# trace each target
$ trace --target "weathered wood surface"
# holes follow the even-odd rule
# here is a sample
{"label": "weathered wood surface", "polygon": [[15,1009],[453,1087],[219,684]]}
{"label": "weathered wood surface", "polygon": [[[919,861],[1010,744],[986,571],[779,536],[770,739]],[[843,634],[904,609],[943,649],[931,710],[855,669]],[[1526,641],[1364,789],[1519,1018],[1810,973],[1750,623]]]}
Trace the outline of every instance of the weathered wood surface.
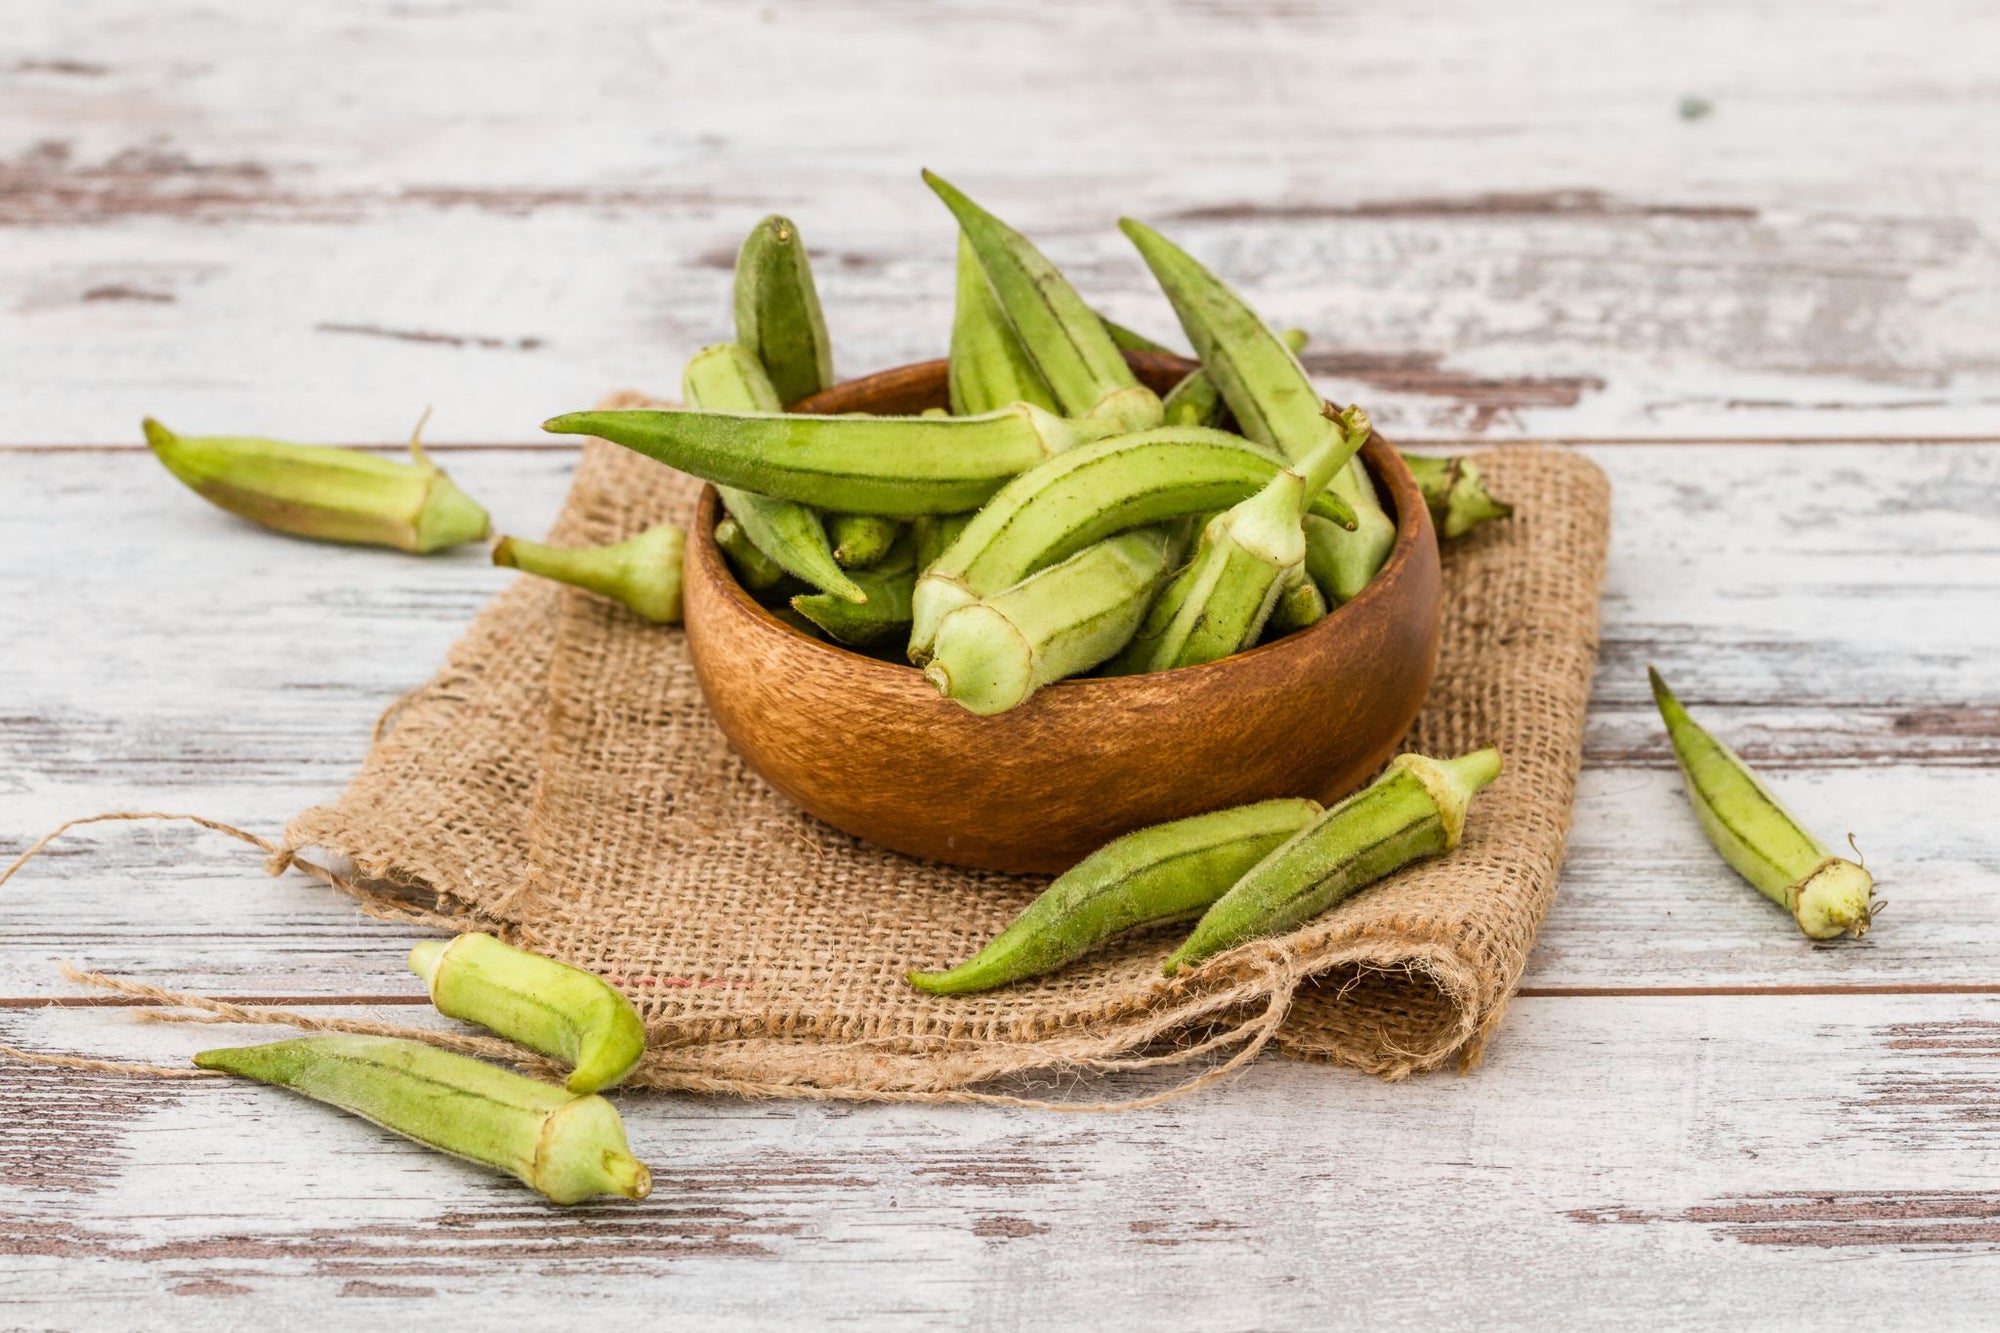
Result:
{"label": "weathered wood surface", "polygon": [[[1583,787],[1565,882],[1525,983],[1533,988],[1994,983],[2000,920],[1987,886],[2000,866],[1990,818],[2000,797],[2000,620],[1966,612],[2000,604],[2000,518],[1981,497],[2000,493],[2000,445],[1838,447],[1613,446],[1592,451],[1615,485],[1613,553]],[[41,629],[11,642],[0,739],[9,849],[69,816],[115,808],[194,810],[275,836],[289,814],[334,794],[360,761],[376,713],[432,670],[460,626],[507,579],[474,548],[425,560],[276,540],[191,498],[139,450],[85,455],[19,451],[0,454],[0,490],[24,496],[35,521],[0,525],[0,607]],[[49,958],[244,994],[353,994],[360,975],[365,993],[416,992],[394,965],[404,938],[303,878],[265,880],[254,849],[190,829],[121,825],[81,831],[0,895],[0,994],[67,994]],[[1736,882],[1699,839],[1643,682],[1647,661],[1667,671],[1691,706],[1772,773],[1815,827],[1854,830],[1893,907],[1863,943],[1816,949],[1782,929],[1783,918]],[[537,532],[558,507],[571,455],[539,451],[454,451],[453,475],[492,506],[503,529]]]}
{"label": "weathered wood surface", "polygon": [[517,440],[611,385],[668,383],[690,351],[722,335],[729,257],[751,220],[775,207],[798,218],[816,251],[842,364],[864,370],[939,354],[949,323],[951,227],[915,173],[933,165],[1024,225],[1118,318],[1170,330],[1169,314],[1111,221],[1122,210],[1156,219],[1239,282],[1268,314],[1318,334],[1313,363],[1396,434],[1911,436],[2000,432],[2000,370],[1990,316],[2000,294],[2000,90],[1990,76],[2000,12],[1971,0],[1745,8],[1725,3],[1332,6],[986,0],[937,5],[369,1],[277,18],[255,3],[16,0],[0,41],[0,363],[0,440],[127,440],[143,412],[178,424],[393,439],[428,401],[439,440]]}
{"label": "weathered wood surface", "polygon": [[[1708,1329],[1989,1328],[2000,1234],[1992,1063],[2000,1000],[1764,998],[1523,1000],[1480,1074],[1391,1085],[1280,1063],[1260,1065],[1226,1092],[1114,1118],[917,1107],[770,1106],[664,1097],[622,1099],[633,1141],[655,1164],[656,1195],[643,1206],[539,1207],[512,1185],[269,1090],[7,1072],[0,1099],[13,1127],[0,1142],[0,1323],[84,1327],[346,1327],[447,1319],[455,1326],[732,1327],[1291,1327],[1538,1328],[1583,1323]],[[0,1036],[44,1046],[90,1044],[162,1060],[257,1032],[148,1026],[69,1010],[0,1014]]]}
{"label": "weathered wood surface", "polygon": [[[1393,1085],[1272,1060],[1209,1095],[1126,1117],[626,1098],[635,1140],[661,1169],[650,1204],[556,1212],[511,1186],[269,1091],[0,1068],[0,1327],[372,1327],[426,1315],[467,1327],[835,1324],[1275,1327],[1357,1319],[1390,1326],[1987,1327],[1999,1288],[1999,1050],[2000,568],[2000,88],[1990,76],[2000,14],[1974,3],[1317,6],[1028,2],[901,5],[382,0],[278,16],[259,5],[21,0],[0,37],[0,857],[65,817],[108,808],[190,809],[269,833],[351,774],[379,709],[424,676],[501,578],[474,550],[427,560],[274,541],[190,500],[136,448],[136,419],[332,440],[394,440],[427,402],[452,470],[508,530],[535,532],[555,511],[574,455],[533,426],[622,383],[668,387],[686,354],[725,333],[729,253],[756,215],[790,212],[813,244],[844,370],[937,354],[949,323],[949,228],[914,173],[930,164],[1031,229],[1114,315],[1159,331],[1172,324],[1110,220],[1127,210],[1166,224],[1280,320],[1314,330],[1313,368],[1401,438],[1851,438],[1843,447],[1592,445],[1617,488],[1613,563],[1572,855],[1523,989],[1479,1072]],[[0,1043],[165,1060],[264,1032],[146,1025],[61,981],[57,958],[169,985],[321,1004],[418,997],[400,962],[410,938],[303,878],[264,879],[251,848],[181,827],[88,829],[0,892]],[[1810,947],[1700,843],[1642,684],[1651,660],[1822,829],[1854,828],[1893,906],[1862,944]]]}

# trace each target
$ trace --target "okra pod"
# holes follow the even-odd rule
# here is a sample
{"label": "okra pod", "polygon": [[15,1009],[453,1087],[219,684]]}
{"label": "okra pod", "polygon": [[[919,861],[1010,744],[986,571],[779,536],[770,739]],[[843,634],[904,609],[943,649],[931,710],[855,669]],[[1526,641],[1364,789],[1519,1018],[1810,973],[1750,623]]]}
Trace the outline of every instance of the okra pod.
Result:
{"label": "okra pod", "polygon": [[884,516],[868,514],[835,514],[830,517],[827,524],[828,539],[832,543],[834,557],[844,569],[853,570],[873,565],[886,555],[896,540],[901,527],[897,522]]}
{"label": "okra pod", "polygon": [[[1163,412],[1166,424],[1221,426],[1229,413],[1214,380],[1205,367],[1198,366],[1179,381],[1163,400]],[[1304,330],[1294,328],[1282,331],[1279,337],[1294,355],[1300,353],[1309,341]]]}
{"label": "okra pod", "polygon": [[911,529],[915,545],[915,568],[920,574],[930,568],[938,558],[962,533],[973,517],[970,513],[951,515],[925,515],[912,520]]}
{"label": "okra pod", "polygon": [[1207,522],[1194,557],[1154,605],[1142,627],[1109,668],[1119,674],[1163,670],[1218,660],[1255,644],[1287,588],[1302,578],[1307,546],[1302,524],[1307,505],[1351,453],[1348,442],[1369,432],[1368,417],[1358,408],[1349,408],[1310,456],[1280,472],[1258,493]]}
{"label": "okra pod", "polygon": [[[914,604],[912,660],[921,661],[946,613],[1009,587],[1036,571],[1118,531],[1225,507],[1255,494],[1282,469],[1268,453],[1240,437],[1204,428],[1177,427],[1125,434],[1087,444],[1060,454],[1009,482],[974,518],[919,579]],[[1345,508],[1324,492],[1312,502],[1316,511],[1338,520]]]}
{"label": "okra pod", "polygon": [[822,594],[793,596],[790,607],[833,640],[852,647],[869,648],[907,630],[911,615],[911,597],[916,577],[916,543],[913,534],[904,533],[877,564],[853,573],[869,598],[862,606]]}
{"label": "okra pod", "polygon": [[1328,614],[1329,608],[1325,598],[1315,582],[1307,575],[1302,564],[1294,567],[1287,574],[1284,585],[1265,630],[1265,639],[1272,639],[1310,627]]}
{"label": "okra pod", "polygon": [[1874,912],[1872,875],[1858,863],[1835,855],[1797,821],[1735,751],[1718,741],[1689,716],[1656,670],[1647,668],[1654,698],[1667,728],[1694,810],[1711,843],[1743,878],[1793,916],[1802,932],[1812,939],[1833,939],[1845,934],[1859,939],[1868,929]]}
{"label": "okra pod", "polygon": [[479,1025],[573,1067],[565,1085],[572,1093],[592,1093],[621,1082],[638,1064],[644,1053],[647,1033],[635,1008],[626,997],[593,973],[513,947],[486,933],[467,933],[453,939],[424,941],[411,949],[409,969],[425,982],[435,1006],[444,1015]]}
{"label": "okra pod", "polygon": [[1066,279],[1029,240],[930,171],[922,176],[953,213],[990,281],[994,297],[1066,416],[1101,418],[1128,432],[1161,424],[1158,396],[1139,384],[1101,319],[1087,306]]}
{"label": "okra pod", "polygon": [[685,534],[670,524],[658,524],[625,541],[592,548],[559,548],[508,536],[500,538],[491,555],[494,564],[567,583],[618,602],[646,620],[661,624],[675,624],[681,621]]}
{"label": "okra pod", "polygon": [[1174,350],[1126,326],[1100,315],[1100,320],[1113,343],[1122,350],[1158,354],[1174,355]]}
{"label": "okra pod", "polygon": [[1444,761],[1408,753],[1397,757],[1382,778],[1323,813],[1256,864],[1204,914],[1187,939],[1164,964],[1167,976],[1251,940],[1285,933],[1314,918],[1358,890],[1419,859],[1453,850],[1460,842],[1471,798],[1501,772],[1500,752],[1489,748]]}
{"label": "okra pod", "polygon": [[[739,526],[745,539],[777,566],[825,592],[856,602],[866,595],[843,571],[819,514],[806,505],[720,484],[717,488],[723,508]],[[752,351],[739,344],[718,344],[703,350],[690,360],[683,374],[683,397],[696,408],[727,412],[781,412],[783,403],[767,372]]]}
{"label": "okra pod", "polygon": [[936,995],[981,992],[1056,970],[1104,942],[1138,926],[1180,918],[1205,909],[1262,858],[1322,812],[1317,801],[1283,798],[1199,815],[1139,830],[1109,843],[1060,876],[973,958],[945,972],[911,972],[907,978],[913,987]]}
{"label": "okra pod", "polygon": [[[1275,446],[1289,459],[1300,459],[1320,443],[1322,399],[1286,339],[1272,332],[1243,300],[1203,266],[1163,236],[1133,219],[1119,224],[1138,249],[1172,303],[1202,363],[1246,437]],[[1352,458],[1337,473],[1330,489],[1355,512],[1356,525],[1343,536],[1320,528],[1316,540],[1321,549],[1314,577],[1331,603],[1350,600],[1371,580],[1394,546],[1397,526],[1386,514],[1359,458]]]}
{"label": "okra pod", "polygon": [[141,424],[152,453],[176,479],[218,507],[267,528],[297,536],[342,543],[375,545],[424,554],[488,536],[489,515],[425,455],[415,432],[410,440],[411,461],[404,462],[350,449],[238,437],[188,437],[177,435],[150,417]]}
{"label": "okra pod", "polygon": [[1403,453],[1402,458],[1422,491],[1440,539],[1454,539],[1488,521],[1511,516],[1514,506],[1495,499],[1488,493],[1478,465],[1462,457],[1436,457]]}
{"label": "okra pod", "polygon": [[480,1061],[412,1041],[362,1036],[317,1036],[249,1047],[209,1050],[194,1056],[194,1064],[282,1087],[344,1110],[440,1151],[509,1172],[556,1203],[572,1204],[605,1192],[641,1200],[651,1191],[651,1172],[631,1154],[622,1123],[611,1103],[597,1095],[581,1096]]}
{"label": "okra pod", "polygon": [[1133,530],[1095,543],[1003,591],[952,611],[940,624],[923,674],[941,693],[979,716],[998,714],[1023,704],[1040,686],[1087,670],[1111,656],[1131,637],[1177,553],[1176,534],[1166,525]]}
{"label": "okra pod", "polygon": [[767,372],[783,407],[817,393],[834,383],[831,347],[807,255],[794,223],[775,214],[762,220],[749,234],[739,252],[735,272],[734,309],[738,343],[751,351]]}
{"label": "okra pod", "polygon": [[724,517],[718,521],[714,530],[714,540],[726,557],[739,583],[753,594],[769,591],[784,582],[787,572],[751,541],[734,518]]}
{"label": "okra pod", "polygon": [[731,413],[678,409],[628,409],[571,413],[543,423],[549,433],[596,435],[709,481],[834,511],[906,517],[964,512],[980,507],[1015,475],[1072,446],[1116,433],[1115,422],[1063,419],[1028,404],[1019,403],[979,416],[934,418]]}
{"label": "okra pod", "polygon": [[974,415],[999,409],[1013,402],[1027,402],[1052,412],[1058,410],[1054,397],[1005,316],[970,242],[961,230],[959,239],[955,306],[948,365],[948,392],[951,411],[958,415]]}

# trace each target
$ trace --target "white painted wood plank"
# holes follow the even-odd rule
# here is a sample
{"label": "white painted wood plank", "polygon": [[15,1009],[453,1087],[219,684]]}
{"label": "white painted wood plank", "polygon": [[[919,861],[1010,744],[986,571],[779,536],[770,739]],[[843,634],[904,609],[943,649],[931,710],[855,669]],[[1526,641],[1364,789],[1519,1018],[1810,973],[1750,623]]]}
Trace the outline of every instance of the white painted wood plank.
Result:
{"label": "white painted wood plank", "polygon": [[[1537,987],[1990,983],[2000,918],[1990,887],[2000,866],[1990,815],[2000,804],[2000,700],[1989,664],[2000,651],[2000,628],[1972,611],[2000,600],[2000,522],[1982,509],[2000,474],[2000,447],[1616,448],[1595,451],[1618,495],[1604,641],[1569,869],[1525,983]],[[359,763],[376,713],[432,670],[459,629],[503,580],[474,549],[426,560],[279,540],[201,505],[139,454],[0,454],[0,493],[21,497],[0,520],[0,617],[39,629],[0,644],[0,852],[10,853],[62,819],[112,808],[189,809],[275,835],[292,812],[333,795]],[[254,850],[192,829],[88,829],[0,892],[0,997],[69,994],[51,964],[62,957],[167,984],[250,994],[415,993],[400,967],[408,933],[359,917],[345,900],[304,879],[266,880]],[[1727,871],[1699,839],[1642,682],[1646,660],[1668,670],[1693,708],[1770,770],[1786,797],[1829,838],[1855,831],[1893,906],[1867,942],[1815,949]],[[447,456],[456,477],[492,507],[502,528],[538,532],[559,504],[569,460],[556,452],[465,451]]]}
{"label": "white painted wood plank", "polygon": [[[0,410],[0,440],[127,440],[144,412],[198,429],[255,430],[321,439],[390,437],[430,401],[438,440],[528,440],[541,419],[621,384],[670,385],[693,349],[726,334],[727,257],[759,213],[792,213],[815,249],[843,367],[860,371],[940,352],[949,321],[950,229],[915,172],[934,165],[1035,233],[1090,293],[1121,317],[1167,329],[1167,311],[1110,221],[1121,211],[1160,220],[1279,320],[1312,328],[1327,390],[1362,397],[1400,435],[2000,434],[2000,255],[1990,228],[2000,197],[2000,99],[1987,68],[2000,14],[1969,0],[1746,9],[1728,4],[1319,6],[1077,5],[1058,0],[905,6],[518,0],[468,6],[377,1],[275,18],[253,3],[23,0],[0,39],[0,358],[14,374]],[[1686,96],[1707,98],[1713,114],[1683,118]]]}
{"label": "white painted wood plank", "polygon": [[[140,1085],[116,1079],[33,1080],[10,1068],[0,1098],[17,1112],[0,1120],[0,1322],[117,1329],[176,1324],[360,1327],[413,1317],[476,1329],[529,1326],[653,1327],[665,1316],[717,1328],[799,1321],[846,1326],[1292,1327],[1351,1321],[1371,1325],[1534,1330],[1576,1321],[1699,1329],[1985,1328],[1999,1292],[2000,1148],[1990,1133],[2000,1001],[1906,997],[1653,1000],[1521,1000],[1490,1060],[1471,1078],[1435,1075],[1393,1085],[1322,1068],[1269,1061],[1225,1088],[1152,1110],[1105,1118],[973,1108],[753,1104],[675,1096],[621,1096],[634,1147],[656,1167],[648,1203],[554,1210],[512,1184],[273,1090],[229,1084]],[[5,1040],[162,1059],[275,1031],[143,1027],[121,1012],[0,1014]]]}

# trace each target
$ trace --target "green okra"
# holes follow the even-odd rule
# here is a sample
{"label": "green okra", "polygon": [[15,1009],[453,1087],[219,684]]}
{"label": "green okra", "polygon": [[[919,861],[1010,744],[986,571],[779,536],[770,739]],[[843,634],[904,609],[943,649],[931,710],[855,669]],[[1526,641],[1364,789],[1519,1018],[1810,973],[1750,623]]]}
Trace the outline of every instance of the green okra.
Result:
{"label": "green okra", "polygon": [[[978,512],[955,541],[925,570],[916,587],[911,649],[913,661],[922,661],[945,614],[1015,584],[1030,574],[1116,532],[1225,507],[1255,494],[1282,469],[1268,452],[1237,436],[1200,427],[1171,427],[1114,436],[1070,449],[1013,479]],[[1324,492],[1312,501],[1315,511],[1338,521],[1346,508]]]}
{"label": "green okra", "polygon": [[1177,355],[1172,349],[1126,326],[1100,315],[1100,319],[1108,335],[1117,347],[1125,351],[1159,354]]}
{"label": "green okra", "polygon": [[[1198,366],[1177,383],[1163,400],[1163,413],[1167,424],[1222,426],[1228,416],[1228,409],[1214,380],[1205,367]],[[1294,328],[1282,331],[1278,337],[1295,356],[1302,352],[1308,341],[1308,336],[1304,330]]]}
{"label": "green okra", "polygon": [[714,540],[727,559],[739,583],[752,594],[767,592],[784,582],[787,572],[751,541],[734,518],[722,517],[714,528]]}
{"label": "green okra", "polygon": [[1319,448],[1299,462],[1281,470],[1261,491],[1211,519],[1204,527],[1194,557],[1152,607],[1144,623],[1108,669],[1119,675],[1213,662],[1255,644],[1287,589],[1303,579],[1307,543],[1302,525],[1307,506],[1351,454],[1350,442],[1369,433],[1368,418],[1359,408],[1350,408],[1332,426]]}
{"label": "green okra", "polygon": [[912,520],[911,529],[914,538],[916,570],[921,573],[931,568],[938,558],[962,533],[973,517],[971,513],[951,515],[925,515]]}
{"label": "green okra", "polygon": [[672,524],[658,524],[625,541],[591,548],[559,548],[508,536],[501,537],[491,552],[494,564],[566,583],[615,600],[643,618],[658,624],[675,624],[681,621],[685,534]]}
{"label": "green okra", "polygon": [[1204,368],[1247,437],[1277,447],[1289,461],[1300,459],[1317,447],[1324,435],[1323,400],[1286,341],[1271,330],[1236,293],[1174,243],[1145,225],[1127,217],[1118,224],[1138,249],[1171,303]]}
{"label": "green okra", "polygon": [[594,973],[513,947],[486,933],[467,933],[450,940],[428,940],[413,947],[408,958],[410,970],[425,982],[435,1006],[444,1015],[479,1025],[573,1067],[565,1085],[571,1093],[592,1093],[622,1082],[642,1060],[646,1043],[645,1027],[631,1001]]}
{"label": "green okra", "polygon": [[227,1072],[285,1088],[349,1112],[389,1130],[446,1153],[506,1171],[555,1202],[569,1205],[605,1192],[641,1200],[651,1191],[651,1172],[632,1155],[617,1110],[600,1095],[583,1096],[471,1058],[412,1041],[345,1035],[310,1037],[255,1046],[204,1051],[193,1058],[197,1067]]}
{"label": "green okra", "polygon": [[595,435],[710,481],[833,511],[906,517],[964,512],[980,507],[1015,475],[1072,446],[1116,433],[1117,424],[1099,420],[1065,420],[1026,403],[976,416],[934,418],[730,413],[680,409],[629,409],[572,413],[543,423],[550,433]]}
{"label": "green okra", "polygon": [[1712,844],[1743,878],[1793,916],[1802,932],[1812,939],[1859,938],[1869,929],[1874,911],[1872,875],[1857,862],[1834,855],[1784,808],[1780,801],[1735,752],[1717,740],[1690,717],[1657,671],[1648,667],[1651,688],[1683,774],[1685,786],[1700,823]]}
{"label": "green okra", "polygon": [[[1273,333],[1241,298],[1184,251],[1146,225],[1127,218],[1119,224],[1138,249],[1172,303],[1205,369],[1246,437],[1275,446],[1289,459],[1300,459],[1318,445],[1324,422],[1317,421],[1325,404],[1285,337]],[[1330,490],[1354,510],[1356,525],[1343,536],[1320,529],[1316,540],[1321,550],[1313,576],[1330,602],[1350,601],[1375,574],[1395,544],[1396,532],[1359,458],[1351,458],[1336,474]]]}
{"label": "green okra", "polygon": [[1253,866],[1207,911],[1163,967],[1167,976],[1251,940],[1282,934],[1300,926],[1362,888],[1419,859],[1457,848],[1472,797],[1499,774],[1502,763],[1499,751],[1488,748],[1445,761],[1408,753],[1397,757],[1383,777],[1324,812]]}
{"label": "green okra", "polygon": [[1325,598],[1315,582],[1307,575],[1302,564],[1294,567],[1287,574],[1283,588],[1265,628],[1265,639],[1272,639],[1310,627],[1328,614],[1329,608]]}
{"label": "green okra", "polygon": [[1109,843],[1059,877],[973,958],[945,972],[910,972],[908,982],[917,989],[935,994],[976,993],[1056,970],[1104,942],[1138,926],[1184,917],[1207,908],[1257,862],[1321,813],[1318,802],[1287,797],[1190,817],[1136,831]]}
{"label": "green okra", "polygon": [[1106,419],[1122,430],[1140,430],[1161,424],[1158,396],[1139,384],[1102,320],[1089,308],[1064,277],[1029,240],[930,171],[922,176],[953,213],[988,277],[994,297],[1066,416]]}
{"label": "green okra", "polygon": [[834,514],[827,520],[827,530],[835,558],[843,568],[850,570],[868,567],[883,559],[896,540],[902,526],[894,520],[880,515],[864,514]]}
{"label": "green okra", "polygon": [[1377,492],[1359,459],[1352,459],[1334,478],[1328,490],[1346,501],[1356,516],[1356,526],[1350,529],[1308,514],[1305,524],[1308,549],[1307,569],[1332,606],[1352,600],[1371,582],[1397,541],[1397,526],[1381,506]]}
{"label": "green okra", "polygon": [[[716,486],[724,509],[736,521],[746,540],[778,567],[830,594],[859,602],[866,594],[843,572],[820,515],[804,504],[726,485]],[[784,402],[758,358],[741,344],[719,344],[704,349],[692,358],[683,372],[683,396],[692,407],[716,411],[779,413]]]}
{"label": "green okra", "polygon": [[907,631],[911,615],[911,596],[917,574],[915,535],[905,532],[878,563],[853,574],[869,597],[866,603],[860,606],[823,594],[793,596],[790,607],[834,641],[856,648],[868,648]]}
{"label": "green okra", "polygon": [[1055,399],[1001,308],[971,243],[961,230],[958,251],[955,306],[948,365],[949,410],[958,415],[974,415],[995,410],[1014,402],[1027,402],[1051,412],[1058,410]]}
{"label": "green okra", "polygon": [[1041,686],[1090,669],[1114,654],[1131,637],[1179,550],[1173,524],[1135,529],[1092,544],[1003,591],[952,611],[939,625],[923,674],[942,694],[978,715],[995,715],[1021,705]]}
{"label": "green okra", "polygon": [[1479,467],[1470,460],[1460,457],[1436,457],[1402,453],[1402,458],[1422,491],[1439,537],[1444,540],[1460,537],[1485,522],[1511,516],[1514,506],[1494,499],[1487,491]]}
{"label": "green okra", "polygon": [[739,252],[735,271],[734,310],[738,343],[751,351],[767,372],[783,407],[827,389],[834,382],[831,346],[806,252],[793,222],[775,214],[762,220],[749,234]]}
{"label": "green okra", "polygon": [[141,425],[152,452],[175,478],[217,506],[269,529],[318,540],[382,546],[413,553],[428,553],[488,536],[490,516],[427,457],[413,431],[409,463],[356,450],[243,437],[189,437],[177,435],[150,417]]}

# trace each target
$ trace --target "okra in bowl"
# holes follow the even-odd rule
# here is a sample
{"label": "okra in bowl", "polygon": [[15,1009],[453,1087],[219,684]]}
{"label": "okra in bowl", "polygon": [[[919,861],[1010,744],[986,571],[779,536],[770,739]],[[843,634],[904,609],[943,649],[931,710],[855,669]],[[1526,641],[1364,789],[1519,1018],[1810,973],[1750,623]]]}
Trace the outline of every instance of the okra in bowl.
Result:
{"label": "okra in bowl", "polygon": [[[980,717],[947,697],[915,667],[838,646],[798,631],[742,588],[714,537],[722,511],[715,489],[705,489],[687,548],[684,591],[686,633],[699,680],[719,726],[754,769],[806,810],[846,832],[904,853],[961,865],[1016,872],[1057,873],[1117,835],[1164,820],[1277,796],[1338,797],[1358,787],[1394,752],[1425,698],[1437,657],[1440,605],[1439,551],[1423,493],[1396,452],[1372,433],[1360,455],[1397,527],[1391,553],[1358,594],[1306,628],[1208,663],[1139,674],[1057,680],[1007,712]],[[947,361],[910,365],[835,386],[793,407],[801,412],[912,415],[947,404]],[[1164,394],[1196,367],[1181,356],[1138,352],[1126,357],[1142,384]]]}

